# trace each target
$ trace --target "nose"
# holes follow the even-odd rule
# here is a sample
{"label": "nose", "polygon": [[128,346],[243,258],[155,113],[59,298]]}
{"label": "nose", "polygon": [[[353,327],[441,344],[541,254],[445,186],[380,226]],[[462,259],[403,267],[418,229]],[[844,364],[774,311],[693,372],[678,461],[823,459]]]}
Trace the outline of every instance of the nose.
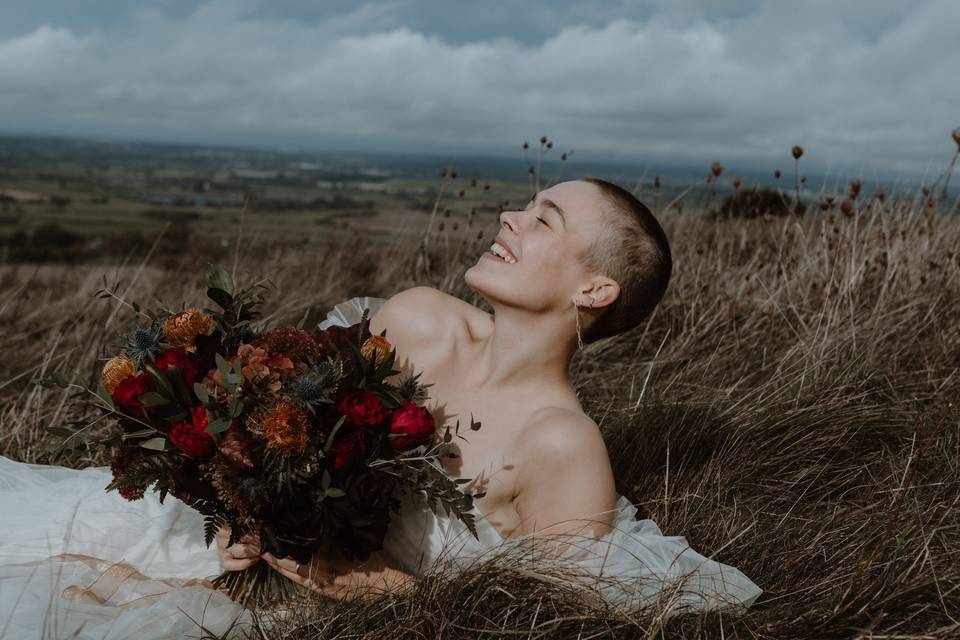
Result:
{"label": "nose", "polygon": [[517,223],[515,216],[517,212],[503,210],[499,216],[501,227],[509,230],[515,234],[518,232],[519,225]]}

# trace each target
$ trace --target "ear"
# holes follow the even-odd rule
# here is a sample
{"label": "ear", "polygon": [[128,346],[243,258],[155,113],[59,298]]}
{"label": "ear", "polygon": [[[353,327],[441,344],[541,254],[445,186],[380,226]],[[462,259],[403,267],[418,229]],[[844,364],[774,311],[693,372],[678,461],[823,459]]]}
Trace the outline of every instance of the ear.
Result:
{"label": "ear", "polygon": [[601,308],[611,304],[620,296],[620,288],[617,282],[607,277],[600,277],[582,286],[578,291],[578,304],[583,307]]}

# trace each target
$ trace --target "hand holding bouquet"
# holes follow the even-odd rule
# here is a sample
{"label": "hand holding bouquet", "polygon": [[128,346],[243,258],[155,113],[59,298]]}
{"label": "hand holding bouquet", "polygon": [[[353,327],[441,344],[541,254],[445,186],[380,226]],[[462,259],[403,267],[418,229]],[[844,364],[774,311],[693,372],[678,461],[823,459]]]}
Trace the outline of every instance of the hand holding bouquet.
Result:
{"label": "hand holding bouquet", "polygon": [[[230,545],[246,534],[256,534],[265,550],[280,558],[291,557],[304,565],[320,547],[335,547],[348,559],[367,559],[372,551],[381,549],[393,513],[399,512],[403,492],[419,492],[461,520],[476,537],[471,496],[457,487],[469,479],[451,479],[438,461],[449,453],[450,426],[439,439],[432,415],[422,406],[428,386],[419,382],[419,373],[393,384],[395,352],[385,335],[371,335],[366,311],[358,324],[311,332],[289,325],[267,328],[257,323],[268,286],[262,283],[237,291],[226,271],[212,269],[206,293],[217,309],[146,312],[132,305],[146,321],[130,333],[125,350],[104,364],[98,390],[84,390],[97,398],[97,406],[120,426],[98,445],[113,447],[111,488],[130,500],[142,499],[147,489],[157,490],[161,501],[170,493],[203,514],[207,546],[223,526],[231,528]],[[247,570],[222,574],[214,583],[225,586],[232,597],[246,602],[276,590],[284,579],[260,562]],[[73,387],[60,375],[45,382]],[[481,425],[471,419],[472,430]]]}

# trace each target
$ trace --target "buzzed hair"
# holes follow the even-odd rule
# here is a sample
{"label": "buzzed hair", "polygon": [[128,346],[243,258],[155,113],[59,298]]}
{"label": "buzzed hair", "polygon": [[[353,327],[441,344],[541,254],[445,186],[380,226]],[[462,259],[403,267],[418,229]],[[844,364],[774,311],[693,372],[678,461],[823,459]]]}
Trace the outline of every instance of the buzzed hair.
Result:
{"label": "buzzed hair", "polygon": [[591,183],[599,189],[606,205],[604,225],[598,236],[589,247],[577,256],[586,268],[615,280],[620,288],[620,295],[582,333],[583,343],[590,343],[620,334],[637,326],[651,314],[665,293],[672,273],[672,257],[666,234],[652,212],[632,194],[616,184],[597,178],[584,178],[585,182]]}

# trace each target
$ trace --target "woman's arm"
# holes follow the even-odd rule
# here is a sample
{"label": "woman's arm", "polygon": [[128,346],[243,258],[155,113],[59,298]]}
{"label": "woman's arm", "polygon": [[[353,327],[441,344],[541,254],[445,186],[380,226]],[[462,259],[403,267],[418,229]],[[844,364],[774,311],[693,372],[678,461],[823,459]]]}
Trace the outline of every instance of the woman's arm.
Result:
{"label": "woman's arm", "polygon": [[297,562],[290,558],[278,559],[270,553],[265,553],[261,556],[273,568],[296,583],[319,592],[328,597],[338,600],[373,597],[384,593],[405,591],[414,585],[415,579],[414,575],[403,570],[390,561],[383,551],[373,551],[367,560],[349,561],[339,553],[332,558],[324,549],[314,554],[309,564],[297,566]]}

